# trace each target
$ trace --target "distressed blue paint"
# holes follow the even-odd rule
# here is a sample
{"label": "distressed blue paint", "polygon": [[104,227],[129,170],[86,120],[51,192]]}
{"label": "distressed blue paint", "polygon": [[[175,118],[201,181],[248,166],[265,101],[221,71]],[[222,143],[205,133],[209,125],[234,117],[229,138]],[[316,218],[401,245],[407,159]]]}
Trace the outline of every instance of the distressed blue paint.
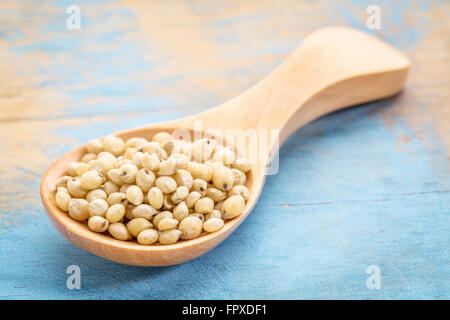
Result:
{"label": "distressed blue paint", "polygon": [[[41,207],[31,209],[37,216],[23,220],[21,228],[10,228],[8,233],[0,238],[1,255],[8,258],[9,263],[0,264],[2,279],[1,293],[8,298],[171,298],[364,298],[448,298],[449,278],[448,227],[449,191],[442,189],[427,159],[420,140],[411,140],[408,151],[399,154],[393,135],[372,112],[384,108],[379,105],[371,105],[337,113],[319,120],[296,133],[281,150],[280,171],[277,175],[269,177],[260,201],[245,223],[228,239],[213,251],[193,261],[178,266],[159,268],[144,268],[123,266],[98,258],[75,247],[58,235],[49,224]],[[70,291],[65,288],[65,268],[71,264],[79,265],[82,271],[83,287],[82,291]],[[367,265],[377,264],[382,270],[382,291],[369,291],[365,285]],[[84,140],[83,127],[80,131],[60,132]],[[108,132],[110,124],[103,123],[99,129]],[[139,119],[129,117],[126,122],[137,123]],[[397,127],[400,132],[409,131],[404,127]],[[425,187],[424,182],[433,183]]]}
{"label": "distressed blue paint", "polygon": [[[332,114],[309,125],[293,135],[280,150],[280,173],[269,177],[260,200],[252,213],[239,229],[214,250],[197,259],[181,265],[161,268],[143,268],[120,265],[97,257],[74,246],[63,238],[51,227],[39,202],[39,171],[21,181],[32,193],[28,195],[33,201],[13,211],[15,225],[0,227],[8,231],[0,234],[0,298],[13,299],[35,298],[46,299],[180,299],[286,298],[397,299],[450,298],[449,212],[450,204],[447,161],[439,168],[430,158],[445,159],[447,153],[437,140],[432,154],[401,118],[396,118],[389,128],[385,126],[382,115],[398,103],[398,98]],[[139,77],[155,68],[139,55],[140,44],[131,43],[118,32],[112,32],[105,37],[93,38],[88,41],[118,41],[117,52],[104,52],[100,55],[71,52],[72,63],[63,64],[52,73],[65,81],[59,85],[51,80],[42,81],[41,86],[69,86],[68,94],[77,103],[61,114],[71,117],[102,115],[106,117],[83,123],[78,127],[59,125],[53,134],[67,139],[67,143],[48,147],[45,152],[51,160],[94,137],[102,136],[114,131],[178,117],[186,113],[181,107],[201,101],[202,109],[217,102],[217,97],[207,90],[196,89],[190,101],[179,101],[169,95],[140,96],[141,86],[130,70],[137,72]],[[72,51],[82,44],[76,40],[62,38],[15,49],[19,55],[39,48],[52,54],[58,49]],[[79,265],[82,273],[82,291],[66,289],[66,267],[73,264]],[[371,264],[379,265],[382,273],[382,290],[367,290],[366,285],[366,268]],[[100,81],[85,89],[76,90],[69,87],[78,81],[83,81],[83,73],[75,71],[80,64],[91,68]],[[390,39],[395,42],[403,32],[411,32],[400,45],[410,48],[424,31],[403,29]],[[169,87],[187,74],[150,80],[151,88]],[[271,42],[271,54],[287,53],[291,42]],[[104,95],[109,101],[93,104],[92,110],[83,106],[82,99]],[[252,66],[244,66],[238,71],[221,71],[232,78],[235,74],[252,75]],[[403,134],[411,140],[400,149],[396,137]],[[343,18],[349,23],[354,21],[348,8],[342,7]],[[400,19],[399,12],[405,8],[393,5],[393,19]],[[118,57],[127,60],[126,68],[116,64]],[[116,83],[102,82],[110,77],[122,79]],[[239,24],[243,19],[227,20],[227,25]],[[112,115],[118,111],[125,111],[118,118]],[[17,205],[11,198],[10,207],[15,209]],[[431,127],[423,130],[430,136]],[[66,2],[57,1],[63,8]],[[123,13],[124,20],[128,14],[126,9]]]}
{"label": "distressed blue paint", "polygon": [[[369,0],[353,0],[349,2],[353,6],[352,10],[341,4],[335,4],[334,10],[340,13],[335,18],[341,21],[345,17],[345,23],[355,28],[362,29],[369,33],[379,35],[382,30],[388,29],[392,32],[383,32],[383,38],[397,47],[405,49],[409,48],[416,43],[432,24],[423,17],[422,12],[429,9],[430,5],[420,1],[378,1],[375,3]],[[375,5],[380,8],[381,26],[381,30],[367,30],[366,25],[366,20],[360,18],[362,13],[366,13],[366,8],[371,5]],[[415,24],[420,25],[420,27],[409,26],[405,18],[405,12],[413,16]],[[368,16],[368,13],[362,16]]]}
{"label": "distressed blue paint", "polygon": [[[67,30],[65,22],[69,15],[63,9],[73,3],[64,0],[59,5],[64,14],[50,17],[51,21],[43,26],[43,32],[54,34],[51,38],[25,45],[13,45],[12,49],[15,54],[20,57],[33,52],[45,52],[53,62],[54,70],[48,70],[47,65],[37,66],[39,74],[44,75],[51,80],[44,79],[35,86],[44,87],[50,85],[60,91],[65,92],[75,101],[75,105],[71,104],[66,108],[61,108],[55,116],[63,115],[76,117],[113,112],[123,112],[131,110],[148,110],[150,104],[160,108],[166,105],[173,105],[170,101],[170,97],[161,98],[156,95],[145,97],[138,94],[143,91],[141,78],[152,72],[142,56],[143,51],[140,44],[128,40],[125,35],[125,31],[114,29],[120,27],[116,25],[104,26],[106,33],[99,27],[98,20],[107,21],[111,16],[125,23],[131,19],[129,10],[125,8],[110,8],[96,17],[91,19],[82,10],[81,19],[81,30]],[[83,107],[83,99],[92,97],[108,97],[109,103],[96,104]],[[81,89],[75,88],[86,83],[90,83],[89,88]],[[97,33],[92,35],[87,30],[91,27],[96,29]],[[94,51],[102,47],[108,47],[108,50]],[[29,12],[37,16],[46,16],[42,14]],[[104,2],[100,0],[96,5]],[[96,10],[105,9],[100,7]]]}

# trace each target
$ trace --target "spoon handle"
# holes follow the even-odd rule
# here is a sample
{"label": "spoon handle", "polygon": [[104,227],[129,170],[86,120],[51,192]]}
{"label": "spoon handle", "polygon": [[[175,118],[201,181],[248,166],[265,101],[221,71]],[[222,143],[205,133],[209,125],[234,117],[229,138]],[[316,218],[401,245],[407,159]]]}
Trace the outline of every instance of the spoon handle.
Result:
{"label": "spoon handle", "polygon": [[357,30],[346,27],[327,27],[312,33],[303,42],[279,67],[258,83],[237,97],[215,108],[186,119],[187,123],[193,119],[202,121],[204,128],[227,129],[239,128],[244,129],[280,129],[280,143],[296,130],[307,123],[325,114],[344,108],[393,95],[401,90],[406,80],[410,64],[409,59],[403,54],[383,41]]}

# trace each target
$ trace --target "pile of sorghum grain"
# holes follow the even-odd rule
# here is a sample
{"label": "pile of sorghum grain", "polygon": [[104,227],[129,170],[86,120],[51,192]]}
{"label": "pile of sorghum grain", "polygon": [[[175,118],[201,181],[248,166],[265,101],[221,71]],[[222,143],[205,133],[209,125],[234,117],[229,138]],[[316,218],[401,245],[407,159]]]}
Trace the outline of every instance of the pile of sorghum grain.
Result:
{"label": "pile of sorghum grain", "polygon": [[60,178],[56,185],[56,205],[76,221],[86,221],[90,230],[101,233],[108,232],[113,237],[120,240],[131,240],[136,238],[138,243],[146,245],[155,243],[166,244],[176,243],[180,239],[193,239],[204,233],[214,232],[224,227],[224,220],[231,219],[243,213],[249,192],[246,186],[246,174],[250,169],[249,161],[244,158],[237,158],[235,153],[230,148],[217,144],[214,139],[205,138],[190,142],[176,139],[168,133],[160,132],[149,141],[144,138],[135,137],[125,141],[115,136],[108,136],[102,139],[91,140],[87,145],[87,152],[79,162],[71,162],[67,170],[67,175]]}

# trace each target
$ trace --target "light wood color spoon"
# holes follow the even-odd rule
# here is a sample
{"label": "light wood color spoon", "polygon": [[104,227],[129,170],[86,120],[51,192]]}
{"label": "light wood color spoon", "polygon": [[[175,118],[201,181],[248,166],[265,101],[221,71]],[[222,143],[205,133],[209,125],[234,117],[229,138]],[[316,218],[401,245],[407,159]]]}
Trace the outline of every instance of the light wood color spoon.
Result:
{"label": "light wood color spoon", "polygon": [[[410,65],[409,59],[403,54],[386,43],[362,32],[346,27],[335,26],[323,28],[312,33],[303,42],[278,68],[254,86],[235,98],[215,108],[186,118],[160,123],[116,133],[116,135],[124,139],[136,136],[150,138],[156,133],[162,131],[172,131],[179,128],[194,130],[194,121],[201,121],[205,132],[212,128],[223,130],[230,128],[255,129],[279,129],[280,145],[296,130],[311,121],[330,112],[393,95],[401,90],[406,80]],[[215,247],[232,233],[245,219],[255,205],[264,185],[266,164],[270,161],[271,152],[266,152],[266,162],[253,164],[251,173],[247,176],[247,185],[250,191],[250,196],[244,213],[238,217],[227,222],[223,228],[217,232],[204,235],[192,240],[182,241],[172,245],[155,245],[145,246],[132,241],[127,242],[116,240],[108,235],[95,233],[89,230],[85,224],[76,221],[58,209],[55,203],[55,182],[63,175],[70,162],[79,160],[86,152],[86,147],[82,146],[66,154],[55,162],[45,173],[40,188],[41,198],[53,226],[65,237],[77,246],[97,255],[120,263],[143,266],[160,266],[177,264],[196,258]]]}

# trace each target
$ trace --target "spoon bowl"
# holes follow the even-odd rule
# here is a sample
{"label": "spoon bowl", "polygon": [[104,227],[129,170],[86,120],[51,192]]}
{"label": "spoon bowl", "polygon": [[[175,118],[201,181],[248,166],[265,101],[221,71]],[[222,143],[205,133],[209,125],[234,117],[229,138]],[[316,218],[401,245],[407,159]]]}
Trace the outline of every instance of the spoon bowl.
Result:
{"label": "spoon bowl", "polygon": [[[213,233],[204,233],[200,237],[190,240],[181,240],[174,244],[170,245],[155,244],[147,246],[139,244],[135,241],[123,241],[117,240],[105,233],[95,233],[88,229],[87,224],[72,219],[69,215],[58,208],[55,201],[56,183],[59,178],[66,174],[67,168],[72,161],[79,161],[87,151],[84,145],[66,154],[53,163],[44,175],[41,185],[41,198],[49,218],[54,228],[67,239],[79,247],[97,255],[113,261],[125,264],[141,266],[160,266],[177,264],[190,260],[199,256],[213,248],[226,238],[247,216],[255,204],[259,193],[251,192],[249,199],[246,204],[245,211],[242,215],[230,220],[226,220],[223,228]],[[116,136],[125,140],[134,137],[143,137],[149,139],[158,132],[164,131],[169,132],[180,128],[174,121],[161,124],[115,133]],[[247,175],[247,186],[251,191],[255,182],[255,175],[251,170]],[[264,179],[265,175],[258,175],[257,179]],[[259,170],[255,166],[253,170]],[[194,135],[193,131],[189,130]]]}
{"label": "spoon bowl", "polygon": [[401,91],[405,83],[410,65],[408,58],[400,52],[384,42],[359,31],[345,27],[327,27],[313,33],[273,72],[254,86],[235,98],[215,108],[189,117],[119,132],[114,134],[124,140],[134,137],[143,137],[149,139],[155,134],[162,131],[171,132],[178,129],[184,129],[193,134],[196,129],[195,123],[202,123],[201,134],[208,134],[214,131],[216,136],[225,137],[224,131],[228,129],[253,129],[278,130],[280,139],[266,141],[261,161],[253,163],[251,171],[247,175],[247,184],[250,194],[243,214],[226,222],[221,230],[190,240],[183,240],[171,245],[141,245],[134,241],[123,241],[117,240],[106,234],[95,233],[89,230],[86,224],[74,220],[55,206],[55,183],[65,172],[71,161],[79,161],[87,151],[85,145],[66,154],[52,164],[43,177],[40,190],[42,201],[52,225],[66,238],[79,247],[104,258],[125,264],[143,266],[160,266],[178,264],[195,258],[212,249],[229,236],[245,219],[254,207],[263,188],[268,165],[280,145],[297,129],[322,115],[351,106],[391,96]]}

